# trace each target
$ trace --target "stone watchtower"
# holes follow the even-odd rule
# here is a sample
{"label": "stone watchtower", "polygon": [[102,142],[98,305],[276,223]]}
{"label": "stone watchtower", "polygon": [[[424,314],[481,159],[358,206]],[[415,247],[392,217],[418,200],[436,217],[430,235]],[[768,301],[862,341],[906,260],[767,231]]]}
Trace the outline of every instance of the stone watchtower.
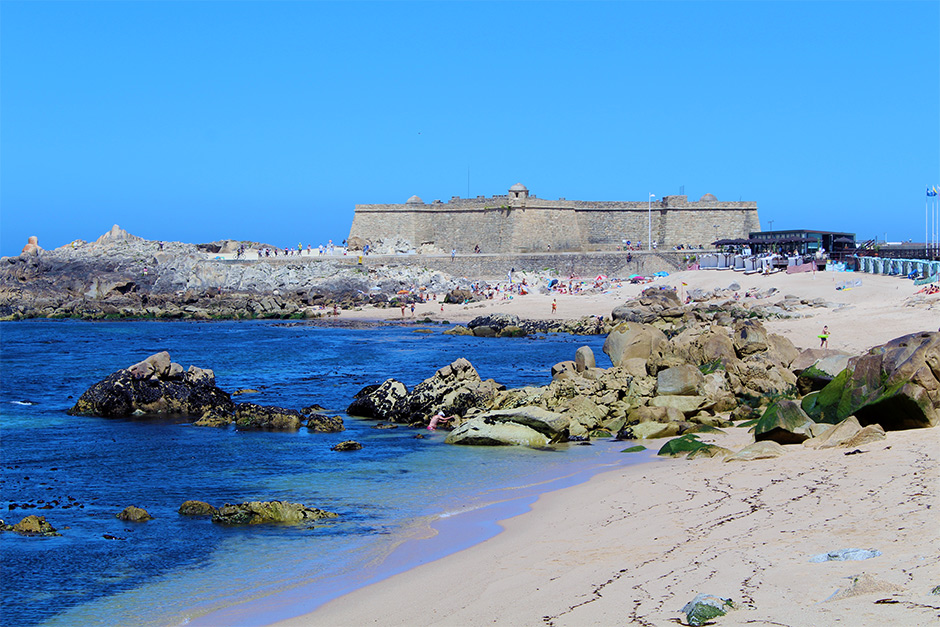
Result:
{"label": "stone watchtower", "polygon": [[509,192],[509,198],[514,200],[517,199],[524,199],[528,198],[529,194],[528,189],[524,185],[520,183],[516,183],[510,187]]}

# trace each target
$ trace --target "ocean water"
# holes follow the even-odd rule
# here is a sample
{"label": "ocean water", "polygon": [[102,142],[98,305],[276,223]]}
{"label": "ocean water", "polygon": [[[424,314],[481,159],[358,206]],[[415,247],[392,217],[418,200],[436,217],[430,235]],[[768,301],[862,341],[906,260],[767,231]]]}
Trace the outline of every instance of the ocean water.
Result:
{"label": "ocean water", "polygon": [[[443,336],[438,325],[429,333],[415,333],[415,327],[390,325],[364,329],[253,322],[87,322],[39,320],[0,324],[0,515],[10,524],[29,514],[45,515],[63,537],[32,538],[0,533],[3,590],[0,599],[0,619],[4,625],[92,625],[261,624],[307,610],[341,593],[492,535],[500,504],[513,503],[503,514],[530,502],[539,492],[579,481],[602,468],[645,460],[647,456],[621,455],[622,443],[596,442],[591,446],[566,445],[552,452],[512,447],[456,447],[443,444],[444,431],[417,440],[413,429],[376,430],[374,422],[349,417],[342,413],[360,387],[394,377],[412,387],[458,357],[467,357],[482,376],[510,386],[548,384],[551,364],[572,357],[577,346],[589,344],[601,362],[603,337],[550,336],[504,339]],[[213,369],[223,390],[259,389],[236,400],[296,408],[316,403],[344,417],[346,431],[337,434],[248,432],[194,427],[179,420],[75,418],[64,413],[84,390],[108,374],[164,349],[177,363]],[[281,526],[225,527],[176,514],[180,504],[190,498],[218,505],[253,500],[289,500],[337,512],[340,516],[307,529]],[[125,523],[114,516],[129,504],[146,508],[156,519],[142,524]],[[357,439],[365,448],[351,453],[330,452],[330,446],[345,439]],[[440,536],[441,522],[448,525],[448,535]]]}

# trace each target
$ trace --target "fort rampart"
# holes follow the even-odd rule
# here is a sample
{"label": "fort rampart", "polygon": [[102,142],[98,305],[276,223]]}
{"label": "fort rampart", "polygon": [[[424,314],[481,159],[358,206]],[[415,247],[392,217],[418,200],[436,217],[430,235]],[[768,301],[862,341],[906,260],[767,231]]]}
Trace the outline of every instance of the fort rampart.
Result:
{"label": "fort rampart", "polygon": [[404,241],[416,249],[427,248],[449,251],[470,252],[478,247],[485,253],[516,253],[558,251],[584,252],[617,250],[625,240],[647,243],[649,230],[658,248],[671,248],[678,245],[705,245],[722,238],[747,238],[749,233],[761,230],[756,202],[721,202],[708,193],[698,201],[689,201],[686,195],[670,196],[648,203],[644,201],[579,201],[538,199],[520,184],[515,184],[506,195],[468,199],[456,197],[447,202],[435,201],[428,205],[415,195],[404,204],[356,205],[350,237],[375,245],[381,242]]}

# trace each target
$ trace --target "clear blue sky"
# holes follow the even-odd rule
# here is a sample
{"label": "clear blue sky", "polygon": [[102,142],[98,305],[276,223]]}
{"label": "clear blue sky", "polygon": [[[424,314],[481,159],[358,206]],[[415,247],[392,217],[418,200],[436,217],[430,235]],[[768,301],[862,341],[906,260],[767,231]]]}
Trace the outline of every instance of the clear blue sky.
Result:
{"label": "clear blue sky", "polygon": [[114,223],[148,239],[206,242],[226,238],[258,240],[281,246],[343,240],[348,234],[355,203],[403,202],[414,193],[428,201],[466,195],[469,166],[471,196],[500,194],[519,181],[540,197],[594,200],[640,200],[684,191],[694,199],[709,191],[724,200],[757,200],[763,227],[845,230],[867,237],[924,241],[925,184],[940,184],[940,2],[642,2],[604,3],[22,2],[0,2],[0,212],[0,254],[17,254],[30,234],[48,248],[101,235]]}

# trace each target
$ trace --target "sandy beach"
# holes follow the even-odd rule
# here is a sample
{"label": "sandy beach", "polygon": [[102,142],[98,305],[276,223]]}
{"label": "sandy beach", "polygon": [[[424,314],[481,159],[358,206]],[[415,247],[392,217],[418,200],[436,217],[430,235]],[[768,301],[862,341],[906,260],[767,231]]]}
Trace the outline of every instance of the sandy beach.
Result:
{"label": "sandy beach", "polygon": [[[800,317],[764,321],[765,328],[788,338],[799,348],[818,347],[818,336],[824,325],[828,325],[832,334],[828,347],[855,354],[904,334],[940,328],[940,295],[926,296],[923,303],[909,306],[916,290],[912,281],[897,277],[856,273],[815,273],[759,275],[746,275],[729,271],[682,271],[657,280],[650,284],[621,284],[603,292],[573,295],[532,293],[509,300],[488,300],[465,305],[445,304],[443,314],[439,302],[417,304],[413,316],[406,310],[405,321],[425,319],[465,323],[478,316],[500,312],[531,319],[574,318],[591,315],[609,316],[614,308],[652,286],[670,286],[684,295],[688,290],[726,288],[735,281],[739,284],[741,297],[749,290],[765,290],[774,286],[779,291],[761,303],[774,303],[791,294],[806,300],[821,299],[842,306],[837,308],[808,308],[796,312]],[[359,309],[341,311],[342,319],[402,321],[399,308],[364,307]],[[861,285],[839,290],[839,286],[861,280]],[[552,314],[552,300],[557,300],[557,312]]]}
{"label": "sandy beach", "polygon": [[[929,594],[940,582],[940,526],[937,522],[940,436],[937,428],[887,433],[887,439],[849,451],[841,447],[818,451],[791,444],[782,458],[744,462],[668,459],[602,473],[582,485],[542,495],[530,512],[503,522],[504,532],[482,543],[349,594],[282,625],[667,625],[685,617],[678,611],[699,592],[730,598],[738,608],[716,621],[720,625],[924,625],[940,619],[940,596]],[[816,347],[823,324],[832,330],[831,347],[856,354],[906,333],[936,329],[940,323],[939,297],[912,305],[913,283],[893,277],[818,273],[764,277],[704,271],[679,273],[657,282],[683,289],[725,287],[737,280],[742,289],[778,287],[771,302],[791,293],[805,299],[821,298],[843,306],[801,310],[802,317],[765,321],[766,328],[790,338],[800,348]],[[626,285],[603,294],[580,296],[538,295],[467,305],[445,305],[444,318],[454,323],[486,313],[500,310],[529,318],[551,318],[551,301],[557,298],[558,316],[609,315],[611,309],[648,286]],[[810,562],[814,555],[850,548],[878,550],[882,555],[862,561]],[[733,428],[705,439],[737,451],[753,440],[744,428]],[[399,311],[366,309],[341,314],[346,317],[393,319]],[[441,319],[438,302],[417,307],[416,316]],[[835,288],[849,280],[862,282],[844,291]],[[664,440],[642,442],[655,451]]]}

